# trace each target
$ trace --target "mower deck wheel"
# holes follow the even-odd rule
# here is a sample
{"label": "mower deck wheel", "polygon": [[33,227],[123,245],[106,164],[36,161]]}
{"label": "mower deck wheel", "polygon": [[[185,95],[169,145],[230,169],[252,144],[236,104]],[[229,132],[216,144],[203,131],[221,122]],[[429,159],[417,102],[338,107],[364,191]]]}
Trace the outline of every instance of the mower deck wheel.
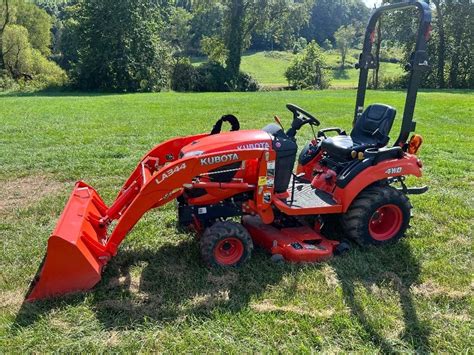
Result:
{"label": "mower deck wheel", "polygon": [[400,191],[390,186],[371,186],[362,191],[355,199],[347,212],[342,215],[342,226],[347,237],[352,239],[361,245],[381,245],[397,241],[403,237],[409,225],[412,207],[408,198]]}
{"label": "mower deck wheel", "polygon": [[253,242],[247,230],[240,223],[230,222],[217,222],[205,230],[200,240],[201,254],[203,259],[208,266],[213,267],[233,267],[242,265],[250,258],[253,248]]}

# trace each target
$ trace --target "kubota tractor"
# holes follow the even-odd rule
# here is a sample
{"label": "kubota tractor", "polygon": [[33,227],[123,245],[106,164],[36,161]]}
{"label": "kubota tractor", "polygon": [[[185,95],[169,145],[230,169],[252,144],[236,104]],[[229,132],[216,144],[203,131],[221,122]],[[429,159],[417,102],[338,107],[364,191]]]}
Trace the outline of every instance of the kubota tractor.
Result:
{"label": "kubota tractor", "polygon": [[[362,245],[380,245],[397,240],[403,236],[409,224],[411,206],[406,194],[426,192],[427,188],[408,188],[404,181],[407,175],[422,176],[422,163],[416,155],[423,139],[417,135],[409,136],[415,129],[413,114],[422,71],[427,68],[426,42],[429,36],[431,16],[429,7],[424,1],[410,1],[381,7],[373,12],[368,24],[363,49],[358,64],[360,74],[353,128],[349,135],[341,128],[320,129],[312,141],[306,144],[297,158],[297,134],[304,125],[319,126],[319,119],[293,104],[286,105],[293,115],[291,126],[286,132],[278,119],[261,130],[239,130],[238,120],[229,114],[217,122],[211,133],[171,139],[158,145],[145,155],[126,182],[113,203],[108,207],[94,189],[83,182],[78,182],[48,242],[46,258],[27,296],[29,301],[90,289],[99,282],[103,268],[118,251],[119,245],[145,212],[177,200],[179,225],[194,228],[199,236],[202,256],[207,265],[229,267],[241,265],[249,259],[255,244],[263,248],[277,260],[313,262],[327,259],[347,249],[347,244],[338,242],[337,238],[349,238]],[[407,67],[410,77],[400,133],[393,146],[388,146],[390,132],[396,113],[394,108],[381,104],[373,104],[364,109],[368,71],[377,65],[371,52],[376,22],[382,13],[411,7],[418,9],[420,21],[415,50]],[[233,126],[230,132],[221,133],[221,126],[226,120]],[[292,172],[297,159],[297,169]]]}

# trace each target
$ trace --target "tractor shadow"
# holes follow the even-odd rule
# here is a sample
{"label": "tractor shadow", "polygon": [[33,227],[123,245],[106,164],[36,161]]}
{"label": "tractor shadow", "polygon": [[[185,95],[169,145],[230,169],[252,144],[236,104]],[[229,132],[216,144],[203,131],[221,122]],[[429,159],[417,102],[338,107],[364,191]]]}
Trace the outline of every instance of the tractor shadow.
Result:
{"label": "tractor shadow", "polygon": [[383,294],[376,295],[382,289],[391,294],[398,294],[404,326],[404,331],[399,335],[399,339],[403,341],[417,352],[430,352],[429,336],[430,329],[427,323],[419,320],[414,300],[410,291],[411,287],[419,283],[421,270],[419,262],[413,254],[409,245],[404,239],[394,245],[381,247],[373,247],[365,249],[354,250],[350,256],[334,260],[332,264],[341,286],[345,303],[350,309],[351,314],[356,318],[373,343],[385,353],[394,353],[401,350],[394,347],[392,342],[385,338],[377,329],[377,319],[371,315],[370,305],[364,304],[363,298],[358,291],[358,286],[362,286],[367,293],[383,299]]}
{"label": "tractor shadow", "polygon": [[249,305],[250,299],[264,292],[268,285],[277,285],[286,273],[301,267],[297,265],[275,265],[263,251],[255,251],[249,263],[240,268],[231,270],[219,269],[210,270],[204,266],[201,260],[197,240],[186,239],[176,244],[164,245],[155,250],[134,248],[134,250],[124,248],[114,257],[105,270],[101,282],[90,292],[63,297],[55,300],[49,300],[33,303],[24,302],[15,319],[13,328],[19,330],[35,323],[43,316],[53,311],[86,304],[94,311],[98,320],[108,329],[118,329],[138,327],[149,320],[163,324],[182,321],[189,317],[211,318],[214,311],[236,312]]}
{"label": "tractor shadow", "polygon": [[118,255],[118,259],[106,272],[103,283],[95,293],[94,302],[94,309],[99,320],[108,328],[116,328],[129,327],[139,323],[148,318],[161,323],[180,321],[193,316],[207,318],[215,311],[236,312],[249,305],[251,298],[264,292],[268,285],[278,284],[285,272],[296,266],[276,267],[263,252],[254,253],[251,261],[241,268],[229,270],[209,270],[203,264],[200,258],[198,244],[194,241],[184,241],[176,245],[162,246],[157,253],[147,250],[140,252],[126,251]]}
{"label": "tractor shadow", "polygon": [[[101,283],[91,292],[33,304],[24,304],[18,313],[13,327],[18,330],[39,320],[44,314],[76,305],[87,304],[95,313],[97,318],[107,330],[139,328],[144,322],[152,321],[163,324],[184,322],[188,318],[212,319],[215,312],[236,312],[251,305],[251,300],[260,297],[269,287],[278,285],[286,274],[307,270],[308,266],[289,264],[273,264],[262,250],[255,252],[250,262],[241,268],[230,270],[210,270],[202,265],[197,242],[193,240],[184,240],[177,244],[161,246],[158,250],[145,249],[141,250],[122,249],[105,270]],[[344,301],[353,317],[357,320],[371,341],[384,352],[394,352],[398,351],[381,332],[371,316],[371,312],[360,293],[360,285],[370,294],[374,288],[382,288],[391,294],[398,294],[405,331],[398,338],[418,352],[429,352],[429,327],[419,320],[410,290],[411,286],[419,283],[420,266],[406,242],[402,241],[392,246],[363,249],[354,246],[348,254],[334,259],[328,263],[334,270],[341,288]],[[326,264],[313,264],[310,269],[321,270]]]}

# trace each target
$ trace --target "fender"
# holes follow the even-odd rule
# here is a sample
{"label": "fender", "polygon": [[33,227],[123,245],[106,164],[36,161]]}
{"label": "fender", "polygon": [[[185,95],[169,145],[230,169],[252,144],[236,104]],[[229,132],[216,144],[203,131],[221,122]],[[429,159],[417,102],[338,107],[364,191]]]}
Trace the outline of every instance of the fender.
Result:
{"label": "fender", "polygon": [[413,175],[420,178],[422,175],[421,161],[414,155],[409,154],[405,154],[403,158],[384,161],[376,165],[367,168],[357,175],[357,178],[353,179],[346,187],[342,188],[336,187],[334,191],[334,196],[337,201],[342,204],[344,213],[347,211],[352,202],[360,192],[368,186],[378,181],[399,176]]}

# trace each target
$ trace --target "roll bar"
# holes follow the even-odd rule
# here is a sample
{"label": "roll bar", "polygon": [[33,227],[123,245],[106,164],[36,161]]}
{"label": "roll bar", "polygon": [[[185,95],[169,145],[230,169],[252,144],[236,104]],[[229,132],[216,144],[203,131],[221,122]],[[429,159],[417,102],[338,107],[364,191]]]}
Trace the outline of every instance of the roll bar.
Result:
{"label": "roll bar", "polygon": [[406,65],[406,69],[410,71],[407,93],[400,133],[395,145],[402,146],[407,142],[410,133],[415,130],[416,124],[413,120],[413,116],[416,103],[417,94],[421,79],[422,71],[429,70],[428,56],[426,51],[431,29],[431,10],[428,3],[420,0],[408,0],[408,1],[392,4],[384,5],[374,10],[370,18],[366,29],[362,53],[359,55],[359,61],[356,65],[356,69],[360,70],[355,111],[353,125],[362,114],[364,109],[365,94],[366,93],[369,69],[375,69],[377,65],[376,60],[372,54],[372,50],[375,34],[375,28],[378,21],[383,13],[411,8],[417,8],[419,15],[419,23],[415,51],[411,54],[409,63]]}

